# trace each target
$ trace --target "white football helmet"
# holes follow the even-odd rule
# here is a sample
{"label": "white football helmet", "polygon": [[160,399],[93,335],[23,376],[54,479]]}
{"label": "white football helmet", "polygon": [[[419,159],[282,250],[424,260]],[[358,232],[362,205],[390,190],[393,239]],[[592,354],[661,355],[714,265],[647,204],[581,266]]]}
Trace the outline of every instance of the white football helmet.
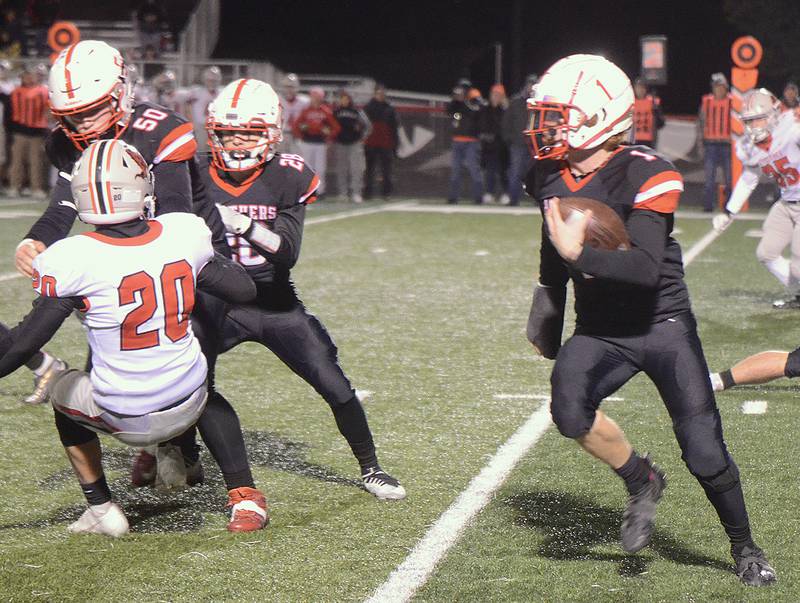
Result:
{"label": "white football helmet", "polygon": [[528,107],[531,112],[530,127],[526,132],[532,139],[534,159],[562,158],[569,149],[588,149],[596,147],[614,135],[628,130],[632,125],[634,95],[630,80],[620,68],[603,57],[595,55],[577,54],[563,58],[550,67],[534,87],[533,96],[528,99]]}
{"label": "white football helmet", "polygon": [[[763,88],[748,91],[743,98],[741,116],[744,126],[745,132],[753,143],[758,143],[766,140],[776,125],[780,112],[780,103],[771,92]],[[758,126],[754,126],[753,121],[767,119]]]}
{"label": "white football helmet", "polygon": [[[60,52],[49,72],[49,94],[51,111],[65,133],[79,149],[85,148],[88,143],[116,127],[117,136],[124,130],[133,111],[133,93],[126,66],[121,55],[116,49],[101,41],[88,40],[75,43]],[[70,116],[99,107],[108,102],[112,109],[110,117],[87,132],[78,133],[70,121]]]}
{"label": "white football helmet", "polygon": [[[282,111],[278,96],[270,85],[262,81],[253,79],[238,79],[227,85],[209,106],[208,113],[207,128],[213,163],[217,168],[227,171],[246,171],[264,164],[274,156],[275,148],[282,140]],[[226,150],[222,142],[222,133],[259,134],[258,140],[248,146],[240,147],[234,150]]]}
{"label": "white football helmet", "polygon": [[105,139],[90,143],[73,167],[71,188],[75,205],[80,219],[85,223],[99,225],[123,223],[144,216],[149,217],[154,209],[154,178],[147,163],[135,147],[123,141]]}

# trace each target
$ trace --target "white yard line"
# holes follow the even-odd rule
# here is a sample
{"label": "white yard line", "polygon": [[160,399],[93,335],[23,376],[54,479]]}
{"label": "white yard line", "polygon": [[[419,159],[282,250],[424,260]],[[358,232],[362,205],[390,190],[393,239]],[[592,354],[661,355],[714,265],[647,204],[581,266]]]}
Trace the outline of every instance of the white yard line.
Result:
{"label": "white yard line", "polygon": [[494,455],[484,469],[472,480],[467,488],[431,527],[423,538],[408,555],[404,561],[372,595],[367,601],[371,603],[405,602],[411,599],[420,587],[424,585],[438,563],[457,541],[466,526],[490,501],[497,490],[520,460],[541,437],[551,424],[548,401],[545,401]]}
{"label": "white yard line", "polygon": [[0,282],[11,280],[17,278],[23,277],[23,275],[18,272],[10,272],[6,273],[0,273]]}
{"label": "white yard line", "polygon": [[683,262],[684,268],[689,265],[708,247],[724,232],[713,229],[708,232],[699,240],[684,254]]}
{"label": "white yard line", "polygon": [[320,224],[349,218],[386,212],[387,211],[403,211],[399,208],[406,207],[410,203],[402,202],[398,202],[375,207],[366,207],[338,212],[316,217],[310,217],[305,220],[305,226],[309,225]]}

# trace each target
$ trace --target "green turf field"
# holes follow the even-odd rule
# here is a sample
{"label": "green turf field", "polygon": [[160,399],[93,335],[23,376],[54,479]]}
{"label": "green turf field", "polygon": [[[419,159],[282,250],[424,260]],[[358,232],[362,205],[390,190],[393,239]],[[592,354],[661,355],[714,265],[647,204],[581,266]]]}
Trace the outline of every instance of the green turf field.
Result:
{"label": "green turf field", "polygon": [[[246,344],[220,358],[217,384],[240,413],[257,484],[267,493],[273,522],[264,531],[243,536],[226,533],[225,490],[208,454],[204,455],[207,484],[175,494],[131,489],[127,484],[132,451],[105,438],[106,466],[112,489],[132,523],[130,537],[69,536],[64,528],[81,513],[84,501],[63,454],[48,408],[28,408],[19,402],[30,390],[31,378],[24,369],[0,382],[0,601],[362,601],[381,585],[496,451],[541,404],[548,391],[549,362],[533,357],[524,332],[538,258],[539,216],[504,213],[452,214],[381,211],[309,224],[295,278],[302,298],[327,326],[339,346],[341,363],[357,388],[373,392],[365,404],[384,467],[403,482],[410,496],[403,502],[380,502],[359,488],[357,466],[328,409],[314,391],[258,345]],[[625,489],[616,477],[551,428],[525,457],[415,596],[421,601],[800,601],[800,493],[793,462],[800,450],[794,434],[800,420],[797,386],[787,380],[719,395],[728,444],[741,469],[755,535],[779,573],[779,585],[768,590],[748,590],[733,576],[725,537],[701,489],[683,466],[666,412],[650,383],[637,377],[605,406],[640,451],[650,451],[670,477],[652,546],[637,555],[625,556],[617,540]],[[781,290],[753,257],[757,239],[743,236],[759,222],[737,222],[689,267],[687,276],[710,366],[719,369],[755,351],[797,347],[799,314],[775,312],[768,306]],[[13,249],[34,218],[9,212],[37,212],[41,205],[0,205],[0,320],[14,324],[27,310],[33,295],[26,279],[3,277],[13,272]],[[82,365],[86,345],[77,320],[69,319],[49,348],[74,365]],[[684,250],[709,230],[709,220],[678,220]],[[356,207],[319,204],[309,212],[309,222]],[[742,415],[743,400],[767,400],[765,415]]]}

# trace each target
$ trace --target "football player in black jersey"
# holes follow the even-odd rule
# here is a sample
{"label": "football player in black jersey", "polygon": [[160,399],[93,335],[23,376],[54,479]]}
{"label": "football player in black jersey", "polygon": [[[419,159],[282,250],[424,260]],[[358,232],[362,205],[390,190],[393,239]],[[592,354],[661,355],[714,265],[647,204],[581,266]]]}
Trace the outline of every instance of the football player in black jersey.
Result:
{"label": "football player in black jersey", "polygon": [[330,406],[339,429],[348,442],[360,465],[363,484],[368,491],[380,499],[403,499],[407,493],[397,480],[381,469],[363,407],[338,363],[336,346],[322,323],[305,309],[296,292],[289,273],[299,257],[306,207],[315,200],[319,178],[299,155],[275,153],[275,146],[282,140],[279,97],[267,83],[251,79],[241,79],[230,83],[210,105],[208,122],[210,157],[200,165],[209,197],[216,203],[226,227],[233,255],[246,269],[257,285],[258,296],[252,304],[230,307],[225,318],[221,351],[226,351],[245,341],[259,341],[318,392]]}
{"label": "football player in black jersey", "polygon": [[[127,68],[119,52],[104,42],[88,40],[71,45],[60,53],[49,72],[50,108],[58,123],[46,140],[47,154],[59,173],[49,206],[18,246],[15,259],[19,271],[30,277],[32,259],[50,245],[67,235],[77,216],[70,189],[70,176],[74,164],[87,144],[99,138],[118,138],[134,146],[150,165],[155,179],[156,216],[172,212],[193,212],[205,220],[212,232],[215,251],[230,257],[224,227],[214,206],[206,197],[195,159],[196,144],[192,124],[169,109],[147,102],[135,102]],[[209,401],[198,426],[209,451],[220,466],[229,494],[230,521],[227,528],[232,531],[250,531],[264,527],[268,520],[264,495],[255,488],[238,419],[232,407],[213,387],[214,365],[216,357],[218,322],[217,298],[198,292],[192,318],[194,328],[208,361],[209,375]],[[150,484],[155,478],[155,458],[145,453],[138,456],[132,480],[136,486]],[[203,480],[196,447],[182,446],[187,466],[187,481],[192,484]],[[9,345],[8,332],[0,330],[0,345]],[[42,394],[41,403],[46,399],[46,387],[41,386]],[[194,442],[192,432],[185,439]]]}
{"label": "football player in black jersey", "polygon": [[[625,482],[629,497],[622,524],[622,545],[627,552],[638,551],[650,542],[657,504],[666,487],[665,475],[648,459],[636,453],[617,424],[598,409],[600,403],[638,373],[643,371],[655,384],[670,415],[683,458],[717,512],[730,541],[738,576],[747,585],[767,585],[777,578],[760,548],[753,542],[737,467],[728,452],[683,274],[681,250],[671,235],[676,207],[684,184],[672,165],[647,147],[622,145],[632,122],[633,93],[629,79],[616,65],[597,55],[574,55],[556,62],[540,80],[529,103],[532,118],[530,130],[535,160],[526,178],[526,191],[539,202],[545,217],[541,244],[540,281],[535,290],[527,334],[539,353],[556,360],[551,377],[553,419],[562,435],[576,440],[586,451],[609,465]],[[565,222],[558,211],[559,197],[585,196],[609,205],[623,220],[633,248],[609,251],[584,245],[587,216]],[[561,346],[566,287],[569,279],[574,281],[576,324],[575,333]]]}

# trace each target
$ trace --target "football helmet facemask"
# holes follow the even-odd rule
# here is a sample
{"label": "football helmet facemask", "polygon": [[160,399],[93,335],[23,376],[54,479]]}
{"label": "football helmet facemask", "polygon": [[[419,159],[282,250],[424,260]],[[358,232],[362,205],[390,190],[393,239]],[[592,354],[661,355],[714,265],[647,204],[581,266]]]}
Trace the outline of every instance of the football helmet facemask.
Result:
{"label": "football helmet facemask", "polygon": [[600,56],[594,55],[577,54],[563,58],[550,67],[535,86],[532,97],[528,99],[528,108],[531,112],[529,129],[524,132],[531,137],[534,159],[562,158],[571,149],[590,149],[596,147],[616,134],[624,132],[632,126],[634,95],[630,81],[623,71],[613,63]]}
{"label": "football helmet facemask", "polygon": [[[209,106],[206,129],[208,133],[213,165],[223,171],[246,171],[259,167],[271,159],[275,153],[275,147],[282,141],[281,118],[281,105],[277,95],[270,85],[262,81],[253,79],[238,79],[227,85]],[[223,137],[237,134],[243,137],[251,138],[259,137],[254,141],[235,148],[226,148],[223,142]]]}
{"label": "football helmet facemask", "polygon": [[154,187],[154,178],[147,163],[135,147],[123,141],[106,139],[92,142],[83,152],[73,168],[71,186],[75,206],[79,217],[83,222],[96,225],[117,224],[129,221],[140,217],[151,217],[155,206]]}
{"label": "football helmet facemask", "polygon": [[[76,43],[61,51],[50,70],[48,85],[51,112],[58,121],[60,127],[78,149],[82,150],[91,142],[115,128],[114,137],[119,136],[127,125],[133,110],[133,92],[127,69],[121,54],[116,49],[101,41],[88,40]],[[108,114],[97,120],[87,129],[79,132],[80,114],[103,114],[105,110]]]}
{"label": "football helmet facemask", "polygon": [[741,117],[744,125],[745,132],[753,143],[758,143],[767,139],[776,125],[780,113],[779,102],[771,92],[763,88],[748,91],[745,96],[742,103]]}

